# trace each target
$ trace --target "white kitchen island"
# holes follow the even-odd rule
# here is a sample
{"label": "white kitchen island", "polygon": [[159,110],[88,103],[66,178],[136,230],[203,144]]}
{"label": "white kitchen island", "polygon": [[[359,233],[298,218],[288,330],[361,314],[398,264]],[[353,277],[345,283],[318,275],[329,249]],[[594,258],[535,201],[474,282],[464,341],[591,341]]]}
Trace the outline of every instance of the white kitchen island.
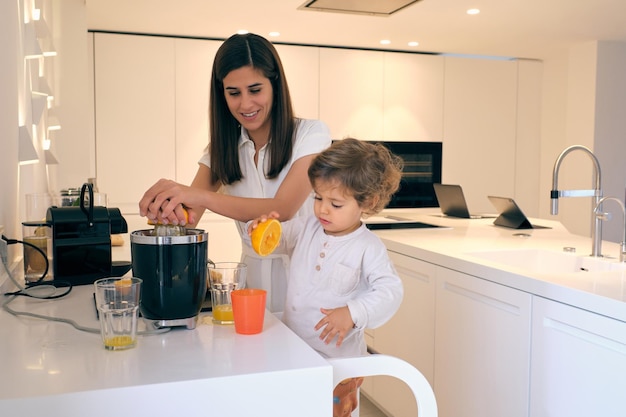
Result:
{"label": "white kitchen island", "polygon": [[[400,310],[385,326],[367,332],[368,345],[375,351],[404,359],[420,370],[433,386],[441,417],[539,417],[626,416],[623,392],[626,387],[626,271],[597,272],[581,270],[560,272],[558,265],[529,262],[534,250],[563,253],[563,248],[576,249],[572,256],[589,254],[591,239],[570,234],[557,221],[531,220],[549,229],[515,230],[493,226],[493,219],[470,220],[442,218],[435,210],[393,211],[393,215],[443,226],[439,228],[382,230],[376,232],[383,240],[405,286],[405,296]],[[66,324],[12,316],[0,310],[0,415],[110,416],[108,405],[117,401],[137,415],[182,415],[197,413],[236,416],[331,416],[332,367],[271,315],[267,315],[264,333],[254,336],[237,336],[231,326],[213,326],[204,314],[195,330],[175,330],[162,335],[140,337],[137,348],[119,352],[104,351],[99,335],[80,332]],[[68,298],[55,301],[16,299],[10,306],[19,310],[70,317],[89,327],[98,327],[90,287],[77,287]],[[385,377],[367,378],[362,391],[395,417],[415,416],[415,402],[404,383]],[[500,251],[515,253],[522,260],[515,265],[499,262],[484,255]],[[617,264],[618,244],[603,242],[603,253],[610,256],[602,262]],[[130,259],[128,239],[124,247],[115,248],[116,259]]]}
{"label": "white kitchen island", "polygon": [[[533,223],[552,227],[547,229],[516,230],[493,226],[493,219],[451,219],[432,213],[421,214],[394,212],[394,216],[403,216],[445,228],[388,230],[378,231],[404,283],[405,297],[399,312],[385,325],[368,333],[368,344],[372,350],[402,358],[421,370],[434,388],[441,417],[499,417],[626,416],[623,392],[626,386],[626,271],[615,258],[620,253],[617,243],[603,242],[603,252],[608,259],[586,259],[599,262],[613,271],[595,272],[593,267],[569,270],[553,260],[568,256],[583,257],[591,252],[591,239],[569,234],[559,222],[532,218]],[[377,377],[364,384],[364,392],[380,406],[396,417],[415,416],[415,409],[402,384],[384,377]],[[551,254],[542,261],[538,254]]]}
{"label": "white kitchen island", "polygon": [[[332,367],[271,314],[267,313],[262,334],[247,336],[236,334],[233,326],[212,325],[210,314],[202,313],[195,330],[178,329],[159,335],[140,336],[136,348],[124,351],[108,351],[104,349],[99,333],[86,333],[64,323],[56,323],[28,317],[15,317],[0,309],[0,414],[4,417],[38,416],[63,417],[106,417],[121,415],[144,416],[301,416],[330,416],[332,412]],[[9,304],[13,309],[75,320],[79,325],[98,329],[92,287],[88,285],[74,288],[67,297],[56,300],[38,300],[19,297]]]}

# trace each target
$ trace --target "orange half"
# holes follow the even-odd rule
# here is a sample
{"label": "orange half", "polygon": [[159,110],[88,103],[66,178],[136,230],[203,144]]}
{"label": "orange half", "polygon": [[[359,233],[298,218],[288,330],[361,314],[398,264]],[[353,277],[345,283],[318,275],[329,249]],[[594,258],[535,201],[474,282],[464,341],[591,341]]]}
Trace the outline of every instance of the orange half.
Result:
{"label": "orange half", "polygon": [[276,219],[268,219],[268,220],[260,224],[252,231],[251,238],[252,247],[256,253],[262,256],[266,256],[272,253],[279,244],[282,231],[281,223]]}

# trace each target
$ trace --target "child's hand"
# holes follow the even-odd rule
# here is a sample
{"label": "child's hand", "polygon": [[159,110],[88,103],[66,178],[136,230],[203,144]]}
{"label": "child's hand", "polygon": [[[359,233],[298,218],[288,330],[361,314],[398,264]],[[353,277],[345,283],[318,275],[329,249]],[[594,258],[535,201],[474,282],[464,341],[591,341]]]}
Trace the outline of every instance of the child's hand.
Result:
{"label": "child's hand", "polygon": [[264,222],[271,218],[279,219],[279,214],[275,211],[273,211],[266,215],[263,215],[253,220],[248,227],[248,235],[251,235],[253,230],[256,229],[259,224]]}
{"label": "child's hand", "polygon": [[326,344],[330,344],[333,339],[337,337],[336,347],[340,347],[349,330],[355,326],[347,306],[334,309],[327,309],[321,308],[320,311],[326,316],[318,322],[315,327],[315,330],[323,329],[319,337]]}

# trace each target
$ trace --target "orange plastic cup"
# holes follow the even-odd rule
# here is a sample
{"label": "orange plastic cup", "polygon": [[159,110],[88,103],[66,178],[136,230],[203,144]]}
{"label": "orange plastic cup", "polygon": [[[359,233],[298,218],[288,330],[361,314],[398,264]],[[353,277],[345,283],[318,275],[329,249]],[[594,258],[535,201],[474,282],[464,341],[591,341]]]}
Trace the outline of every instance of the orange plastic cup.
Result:
{"label": "orange plastic cup", "polygon": [[233,311],[235,332],[241,334],[257,334],[261,332],[263,328],[265,308],[266,304],[266,291],[261,289],[251,289],[239,289],[231,291],[231,296]]}

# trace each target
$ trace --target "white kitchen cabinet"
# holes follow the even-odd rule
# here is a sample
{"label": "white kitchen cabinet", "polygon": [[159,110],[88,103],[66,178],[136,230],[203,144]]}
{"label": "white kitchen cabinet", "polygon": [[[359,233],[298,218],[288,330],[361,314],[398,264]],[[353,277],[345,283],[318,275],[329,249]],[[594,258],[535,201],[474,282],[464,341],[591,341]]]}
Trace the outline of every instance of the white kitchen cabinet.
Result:
{"label": "white kitchen cabinet", "polygon": [[286,76],[295,113],[297,117],[309,119],[319,119],[319,53],[320,47],[315,47],[284,45],[275,45],[278,53],[281,59]]}
{"label": "white kitchen cabinet", "polygon": [[393,53],[385,52],[384,57],[383,138],[389,141],[431,141],[442,142],[443,136],[444,57],[440,56],[403,53]]}
{"label": "white kitchen cabinet", "polygon": [[333,139],[342,139],[348,136],[363,140],[381,140],[383,136],[383,79],[384,69],[383,52],[377,51],[349,50],[341,49],[321,48],[320,53],[320,119],[328,124]]}
{"label": "white kitchen cabinet", "polygon": [[623,416],[625,412],[624,393],[626,378],[626,323],[567,305],[535,296],[533,302],[530,416],[535,417],[567,416],[571,417],[594,416],[612,417]]}
{"label": "white kitchen cabinet", "polygon": [[176,70],[175,81],[175,116],[176,124],[175,129],[176,181],[186,184],[190,184],[198,169],[198,162],[209,142],[209,94],[211,73],[214,56],[222,42],[216,41],[189,39],[175,39],[175,66]]}
{"label": "white kitchen cabinet", "polygon": [[528,417],[530,348],[531,294],[445,268],[439,267],[437,271],[436,298],[434,389],[441,417]]}
{"label": "white kitchen cabinet", "polygon": [[441,141],[443,136],[443,85],[444,75],[443,68],[444,58],[440,56],[374,51],[350,50],[320,48],[320,118],[328,124],[334,139],[341,139],[349,136],[365,140],[409,141]]}
{"label": "white kitchen cabinet", "polygon": [[[395,252],[388,252],[403,283],[404,289],[404,298],[398,312],[384,325],[369,332],[373,333],[373,342],[371,346],[376,352],[391,355],[405,360],[421,371],[433,386],[435,302],[435,278],[436,266]],[[414,396],[406,384],[395,378],[384,376],[366,378],[368,383],[363,389],[368,397],[389,414],[395,417],[415,416],[417,412]]]}
{"label": "white kitchen cabinet", "polygon": [[469,207],[475,212],[494,212],[493,208],[486,198],[487,195],[501,195],[514,197],[516,168],[515,164],[516,138],[518,61],[508,61],[451,57],[445,57],[445,75],[442,182],[455,183],[463,186]]}
{"label": "white kitchen cabinet", "polygon": [[100,191],[108,193],[109,205],[118,208],[124,213],[137,213],[139,201],[146,189],[160,178],[175,178],[175,67],[173,38],[96,33],[94,37],[96,133],[96,172]]}

